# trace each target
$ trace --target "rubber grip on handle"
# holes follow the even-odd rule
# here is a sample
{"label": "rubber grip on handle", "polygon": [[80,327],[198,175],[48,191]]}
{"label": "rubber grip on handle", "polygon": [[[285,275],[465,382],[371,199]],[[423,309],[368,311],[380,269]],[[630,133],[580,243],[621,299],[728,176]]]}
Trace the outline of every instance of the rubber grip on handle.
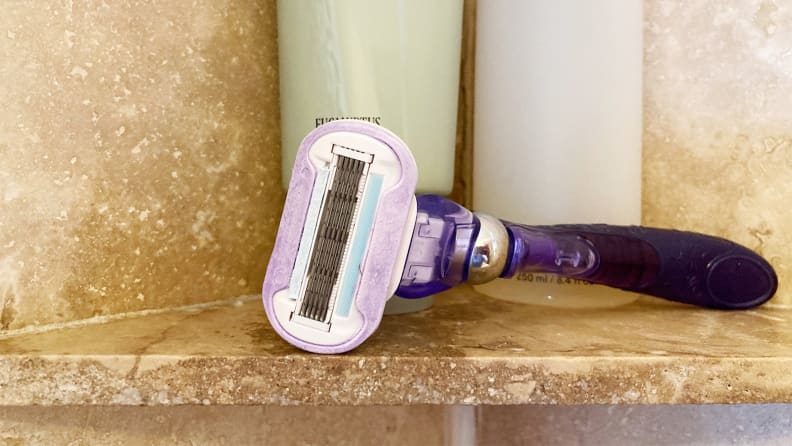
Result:
{"label": "rubber grip on handle", "polygon": [[720,309],[746,309],[762,304],[775,294],[777,287],[777,276],[771,265],[763,258],[745,247],[721,238],[690,232],[633,226],[587,225],[557,225],[538,228],[552,232],[571,233],[588,241],[600,257],[596,270],[579,277],[589,281],[685,303]]}

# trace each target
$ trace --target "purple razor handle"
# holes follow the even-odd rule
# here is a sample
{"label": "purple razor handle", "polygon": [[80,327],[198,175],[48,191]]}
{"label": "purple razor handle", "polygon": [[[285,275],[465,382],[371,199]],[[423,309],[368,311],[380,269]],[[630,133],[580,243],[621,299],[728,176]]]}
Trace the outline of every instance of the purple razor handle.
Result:
{"label": "purple razor handle", "polygon": [[537,272],[550,273],[659,297],[674,301],[717,309],[746,309],[762,304],[773,296],[777,287],[777,276],[769,263],[749,249],[725,239],[691,232],[631,226],[585,225],[530,226],[505,222],[484,214],[475,214],[453,202],[438,196],[425,195],[417,197],[418,212],[408,255],[396,295],[414,299],[441,291],[463,282],[484,283],[499,277],[508,278],[519,272]]}

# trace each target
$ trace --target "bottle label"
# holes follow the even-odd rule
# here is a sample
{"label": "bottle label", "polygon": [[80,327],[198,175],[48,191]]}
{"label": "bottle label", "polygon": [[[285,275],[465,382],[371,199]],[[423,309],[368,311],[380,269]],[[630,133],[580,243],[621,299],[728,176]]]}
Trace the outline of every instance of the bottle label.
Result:
{"label": "bottle label", "polygon": [[595,285],[590,282],[583,280],[563,277],[552,274],[542,273],[520,272],[515,275],[513,279],[532,283],[543,284],[566,285]]}
{"label": "bottle label", "polygon": [[349,119],[360,120],[370,122],[380,126],[381,116],[336,116],[334,117],[319,117],[315,118],[315,127],[318,127],[322,125],[333,121],[345,119]]}

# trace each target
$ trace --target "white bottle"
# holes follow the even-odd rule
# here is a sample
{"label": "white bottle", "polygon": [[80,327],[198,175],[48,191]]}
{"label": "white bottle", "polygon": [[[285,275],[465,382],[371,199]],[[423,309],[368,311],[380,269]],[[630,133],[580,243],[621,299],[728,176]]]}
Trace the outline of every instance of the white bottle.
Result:
{"label": "white bottle", "polygon": [[284,185],[288,186],[291,170],[300,140],[314,127],[338,118],[359,118],[384,126],[398,134],[408,145],[416,158],[419,171],[418,192],[443,194],[450,193],[453,181],[461,43],[463,0],[279,0],[277,5],[280,70],[280,82]]}
{"label": "white bottle", "polygon": [[[474,209],[517,223],[534,224],[587,223],[639,224],[641,199],[642,65],[642,0],[501,0],[479,2],[477,16],[474,146]],[[494,297],[521,302],[572,307],[594,307],[618,305],[635,299],[637,295],[597,285],[560,283],[557,277],[549,274],[523,274],[514,279],[501,279],[476,287],[479,291]]]}

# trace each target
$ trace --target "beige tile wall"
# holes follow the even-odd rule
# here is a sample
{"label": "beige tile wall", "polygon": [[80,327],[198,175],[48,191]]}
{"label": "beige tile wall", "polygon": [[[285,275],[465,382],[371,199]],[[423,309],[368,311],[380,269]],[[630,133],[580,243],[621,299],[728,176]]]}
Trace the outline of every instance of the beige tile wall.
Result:
{"label": "beige tile wall", "polygon": [[280,187],[275,1],[210,0],[158,2],[145,0],[36,2],[4,1],[0,18],[0,254],[0,331],[106,314],[213,300],[259,291],[283,197]]}
{"label": "beige tile wall", "polygon": [[[0,331],[100,315],[204,301],[258,292],[283,198],[279,185],[279,147],[275,0],[233,0],[181,2],[126,0],[111,3],[82,0],[45,4],[16,1],[5,3],[0,18],[0,309]],[[792,227],[790,172],[792,161],[792,57],[792,6],[782,2],[751,0],[709,0],[700,2],[646,0],[644,183],[644,223],[724,234],[767,255],[781,274],[779,303],[792,303],[790,290]],[[469,186],[472,50],[468,45],[463,72],[459,165],[454,196],[464,201]],[[475,1],[468,1],[466,31],[470,40]]]}
{"label": "beige tile wall", "polygon": [[183,406],[179,407],[70,407],[56,408],[24,407],[0,408],[0,445],[128,445],[132,446],[185,445],[397,445],[443,445],[444,411],[443,407],[365,407],[353,408],[331,407],[259,407],[221,406],[217,407]]}
{"label": "beige tile wall", "polygon": [[[41,445],[64,444],[97,445],[201,445],[227,444],[294,445],[410,445],[477,444],[482,446],[537,445],[724,445],[728,444],[787,445],[792,441],[792,405],[711,405],[705,406],[513,406],[472,408],[468,407],[417,406],[409,407],[294,407],[187,406],[171,407],[0,407],[0,445]],[[477,419],[461,416],[456,426],[450,417],[459,416],[459,412],[477,414]]]}
{"label": "beige tile wall", "polygon": [[792,405],[775,405],[635,406],[623,406],[521,406],[481,407],[478,412],[478,445],[484,446],[537,445],[589,445],[596,446],[647,445],[745,445],[784,446],[792,443]]}
{"label": "beige tile wall", "polygon": [[792,305],[792,170],[792,2],[771,0],[645,0],[644,175],[644,224],[699,230],[728,237],[754,249],[768,258],[780,274],[780,286],[775,302]]}

